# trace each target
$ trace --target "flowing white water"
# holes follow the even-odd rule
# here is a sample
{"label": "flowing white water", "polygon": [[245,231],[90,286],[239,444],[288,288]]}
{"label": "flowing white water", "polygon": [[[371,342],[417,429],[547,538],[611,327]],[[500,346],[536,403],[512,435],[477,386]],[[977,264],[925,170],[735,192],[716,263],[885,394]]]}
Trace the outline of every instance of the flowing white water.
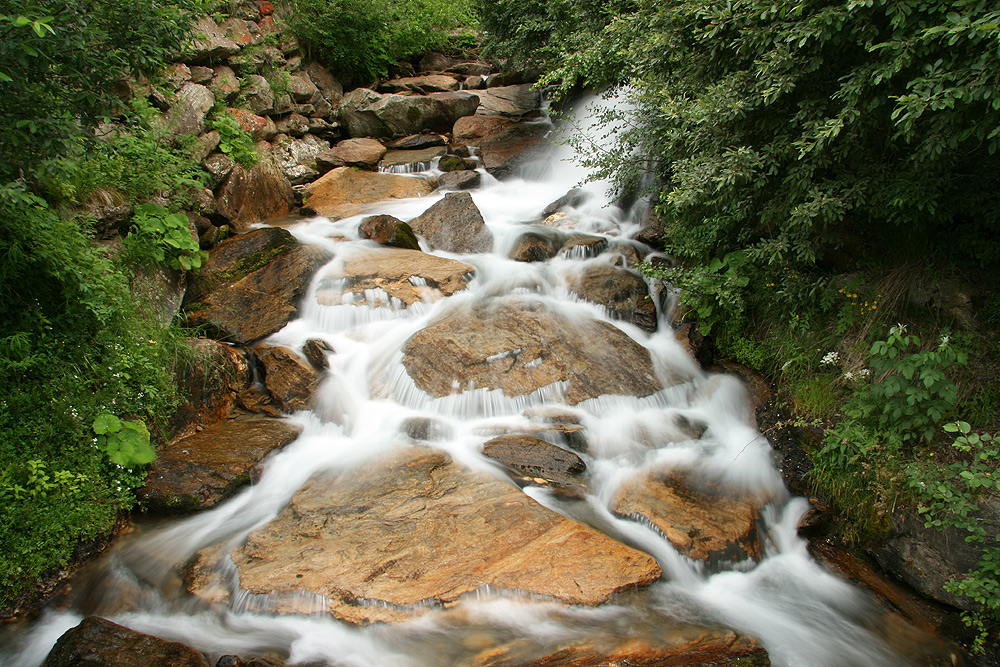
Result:
{"label": "flowing white water", "polygon": [[[335,256],[316,276],[298,319],[273,336],[271,341],[296,348],[310,338],[322,338],[335,349],[314,410],[289,416],[304,427],[300,438],[270,459],[260,480],[215,509],[140,533],[115,552],[91,582],[99,590],[124,590],[133,603],[122,607],[109,602],[78,603],[79,608],[48,613],[3,647],[5,665],[38,666],[57,637],[88,613],[98,613],[135,629],[189,644],[212,656],[276,652],[293,664],[434,666],[468,664],[481,647],[517,638],[536,643],[539,654],[560,643],[612,638],[637,631],[654,638],[688,622],[730,628],[760,640],[776,666],[907,665],[879,636],[872,605],[862,594],[815,563],[794,531],[805,501],[789,499],[772,464],[769,443],[756,429],[745,388],[733,377],[704,374],[675,340],[665,320],[654,335],[609,318],[606,310],[571,295],[566,282],[588,262],[608,262],[607,254],[591,259],[569,256],[531,265],[505,258],[518,235],[538,222],[541,210],[587,177],[564,146],[533,171],[538,177],[497,181],[484,173],[483,186],[471,193],[495,238],[494,253],[460,257],[477,270],[465,293],[408,307],[377,292],[318,303],[317,289],[336,294],[345,287],[338,277],[348,254],[372,245],[358,237],[358,219],[304,221],[289,228],[301,241],[325,245]],[[586,433],[590,491],[585,503],[569,503],[540,488],[524,491],[550,509],[591,525],[655,557],[665,572],[663,581],[618,603],[595,608],[571,607],[506,591],[480,590],[462,600],[460,619],[436,609],[397,625],[360,628],[337,622],[325,614],[322,597],[294,601],[301,614],[274,616],[267,596],[234,595],[228,606],[207,604],[180,591],[180,569],[206,547],[237,545],[253,530],[274,518],[303,483],[318,470],[351,471],[408,442],[405,425],[410,418],[431,418],[429,445],[442,449],[463,466],[502,475],[479,451],[493,434],[537,427],[531,411],[552,407],[573,416]],[[498,390],[472,388],[438,399],[417,388],[402,365],[402,345],[415,333],[448,312],[503,293],[525,295],[568,319],[593,318],[608,320],[648,350],[665,389],[644,398],[604,396],[569,406],[562,404],[566,383],[555,383],[526,396],[508,397]],[[646,471],[681,468],[730,488],[771,499],[762,521],[768,547],[766,559],[707,566],[680,555],[655,527],[614,515],[608,506],[620,484]],[[588,197],[560,223],[617,241],[637,228],[626,213],[608,201],[605,182],[582,186]],[[444,195],[439,193],[421,199],[387,203],[380,211],[411,220]],[[700,435],[690,433],[690,424],[700,425]]]}

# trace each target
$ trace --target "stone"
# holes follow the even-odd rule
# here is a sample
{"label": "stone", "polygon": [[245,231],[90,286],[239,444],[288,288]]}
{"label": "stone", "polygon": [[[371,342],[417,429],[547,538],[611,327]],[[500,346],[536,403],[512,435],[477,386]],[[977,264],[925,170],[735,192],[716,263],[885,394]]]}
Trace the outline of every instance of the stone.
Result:
{"label": "stone", "polygon": [[414,96],[391,94],[382,95],[370,89],[358,88],[342,97],[338,110],[339,119],[352,137],[400,137],[419,133],[425,130],[448,131],[458,118],[474,113],[479,104],[477,95],[466,91]]}
{"label": "stone", "polygon": [[439,184],[439,188],[443,190],[454,190],[473,189],[478,187],[481,183],[481,175],[478,171],[468,170],[459,170],[442,174],[438,178]]}
{"label": "stone", "polygon": [[275,404],[285,413],[312,408],[313,396],[320,382],[320,375],[307,360],[302,358],[291,349],[281,346],[259,345],[255,348],[254,353],[263,371],[263,381]]}
{"label": "stone", "polygon": [[435,189],[436,183],[420,178],[366,171],[348,167],[332,169],[319,179],[308,185],[305,190],[305,206],[314,213],[334,220],[363,213],[366,205],[377,203],[389,199],[403,199],[425,196]]}
{"label": "stone", "polygon": [[484,77],[479,75],[474,75],[467,77],[463,83],[464,89],[473,90],[480,90],[486,88],[486,81]]}
{"label": "stone", "polygon": [[578,233],[571,233],[564,241],[560,250],[561,254],[575,257],[584,258],[593,257],[602,253],[608,246],[608,242],[607,238],[595,235]]}
{"label": "stone", "polygon": [[[294,596],[302,591],[322,596],[332,616],[354,623],[402,620],[430,607],[455,605],[462,596],[484,587],[548,596],[569,604],[596,605],[612,599],[617,593],[653,583],[662,573],[653,558],[546,509],[513,487],[486,474],[464,470],[443,453],[411,446],[389,458],[339,476],[318,474],[303,485],[274,521],[251,532],[244,545],[230,554],[239,572],[239,587],[252,593],[271,593],[280,614],[295,610]],[[197,567],[189,578],[189,589],[204,590],[204,567]]]}
{"label": "stone", "polygon": [[444,146],[436,146],[421,149],[407,150],[388,150],[379,162],[379,169],[387,171],[395,168],[400,169],[405,173],[413,173],[430,169],[433,160],[445,154],[448,149]]}
{"label": "stone", "polygon": [[582,298],[605,307],[609,315],[614,318],[630,322],[651,333],[656,331],[658,324],[655,304],[650,297],[648,286],[642,276],[635,272],[601,263],[589,263],[582,272],[568,279],[567,283],[570,290]]}
{"label": "stone", "polygon": [[[455,143],[475,146],[479,146],[485,138],[499,135],[519,123],[516,120],[497,116],[489,116],[476,115],[459,118],[455,123],[451,132]],[[544,134],[540,126],[539,135]]]}
{"label": "stone", "polygon": [[308,133],[310,128],[308,118],[300,114],[292,113],[274,122],[279,133],[287,134],[296,137],[300,137]]}
{"label": "stone", "polygon": [[588,200],[591,196],[585,191],[577,188],[573,188],[564,195],[551,203],[542,211],[541,218],[547,218],[556,213],[563,211],[568,208],[577,208]]}
{"label": "stone", "polygon": [[318,284],[316,298],[321,305],[339,305],[344,302],[344,293],[365,297],[368,290],[380,290],[393,299],[397,299],[406,307],[422,301],[432,302],[466,289],[468,282],[475,273],[474,266],[455,260],[439,257],[415,250],[380,248],[350,254],[344,259],[342,268],[331,272],[321,278]]}
{"label": "stone", "polygon": [[492,67],[491,63],[471,61],[457,63],[443,70],[444,72],[466,76],[474,76],[487,77],[492,71]]}
{"label": "stone", "polygon": [[575,489],[581,487],[578,475],[586,470],[586,464],[578,455],[532,435],[512,434],[491,439],[483,445],[483,455],[498,462],[510,471],[517,482],[522,485],[552,486],[558,489],[566,488]]}
{"label": "stone", "polygon": [[172,63],[166,67],[163,73],[163,81],[171,90],[176,91],[182,87],[186,83],[191,81],[191,70],[185,63]]}
{"label": "stone", "polygon": [[326,355],[327,352],[334,352],[334,348],[326,341],[322,339],[309,338],[303,346],[303,354],[316,371],[322,371],[329,368],[329,362]]}
{"label": "stone", "polygon": [[370,239],[382,245],[415,250],[420,250],[417,238],[409,224],[389,215],[377,215],[364,218],[359,225],[359,233],[362,239]]}
{"label": "stone", "polygon": [[316,62],[310,62],[303,69],[317,87],[324,98],[334,104],[338,103],[343,96],[343,87],[323,66]]}
{"label": "stone", "polygon": [[337,123],[332,123],[322,118],[311,117],[308,119],[309,125],[309,132],[327,141],[335,141],[339,139],[341,135],[341,126]]}
{"label": "stone", "polygon": [[679,470],[663,473],[652,473],[624,483],[611,503],[612,511],[620,516],[640,519],[650,524],[668,539],[680,553],[696,560],[706,560],[712,563],[720,561],[737,561],[761,556],[761,547],[756,525],[759,519],[759,508],[764,503],[757,499],[730,495],[709,482],[699,483],[687,478]]}
{"label": "stone", "polygon": [[210,425],[223,421],[235,406],[237,395],[250,385],[250,373],[248,361],[240,349],[206,338],[195,338],[185,341],[194,353],[191,360],[185,364],[178,364],[174,372],[174,380],[181,402],[170,417],[168,427],[172,437],[192,434],[197,427]]}
{"label": "stone", "polygon": [[268,141],[277,134],[277,129],[271,117],[258,115],[246,110],[230,107],[226,109],[237,121],[242,129],[251,134],[254,141]]}
{"label": "stone", "polygon": [[445,137],[439,134],[433,133],[422,133],[408,136],[387,142],[386,145],[389,150],[407,151],[412,150],[417,150],[447,145],[447,141]]}
{"label": "stone", "polygon": [[662,223],[655,212],[655,207],[651,205],[647,205],[640,222],[641,226],[639,230],[634,234],[633,238],[638,241],[656,250],[664,250],[664,231]]}
{"label": "stone", "polygon": [[497,178],[503,178],[514,173],[532,157],[552,145],[550,141],[544,137],[535,134],[536,130],[534,126],[517,125],[512,127],[508,132],[483,141],[480,145],[478,155],[484,168],[492,175]]}
{"label": "stone", "polygon": [[201,66],[191,66],[189,69],[191,82],[199,84],[207,84],[211,81],[215,74],[212,68]]}
{"label": "stone", "polygon": [[432,249],[439,249],[457,253],[484,253],[492,250],[493,238],[470,194],[461,192],[447,194],[418,217],[409,222],[415,233],[425,238]]}
{"label": "stone", "polygon": [[373,170],[387,151],[383,144],[372,138],[355,138],[341,141],[333,147],[317,155],[316,161],[318,170],[325,172],[340,167],[355,167],[361,169]]}
{"label": "stone", "polygon": [[561,248],[563,239],[559,236],[547,231],[538,230],[524,232],[517,239],[508,256],[515,261],[526,262],[544,262],[556,256]]}
{"label": "stone", "polygon": [[138,632],[96,616],[85,617],[78,626],[67,631],[58,639],[46,658],[43,667],[210,667],[203,655],[191,647]]}
{"label": "stone", "polygon": [[447,396],[470,387],[496,389],[511,397],[529,394],[557,382],[566,382],[565,389],[558,389],[570,404],[607,394],[647,396],[664,388],[656,374],[648,351],[612,325],[598,320],[567,318],[559,313],[546,311],[542,302],[531,298],[508,297],[482,300],[465,309],[456,309],[412,336],[403,346],[403,363],[417,387],[433,396]]}
{"label": "stone", "polygon": [[233,236],[219,245],[212,251],[199,272],[190,276],[186,304],[196,303],[212,292],[228,287],[272,262],[289,254],[299,246],[298,242],[287,230],[276,227],[264,227]]}
{"label": "stone", "polygon": [[239,75],[247,77],[263,72],[271,72],[282,69],[286,62],[284,57],[280,50],[274,47],[266,47],[245,51],[228,59],[228,63]]}
{"label": "stone", "polygon": [[300,71],[289,76],[287,82],[289,92],[293,100],[298,103],[309,103],[318,95],[322,95],[318,87],[312,79],[307,71]]}
{"label": "stone", "polygon": [[430,93],[439,92],[455,91],[459,90],[460,84],[456,78],[443,74],[430,74],[421,76],[392,79],[384,82],[379,87],[379,92],[388,93],[399,93],[410,92],[425,95]]}
{"label": "stone", "polygon": [[218,147],[221,136],[218,131],[212,130],[201,135],[193,142],[189,148],[192,159],[198,162],[202,162]]}
{"label": "stone", "polygon": [[223,60],[239,52],[240,46],[226,37],[218,25],[209,17],[203,17],[196,22],[194,26],[188,34],[186,43],[182,50],[180,60],[190,64],[204,64]]}
{"label": "stone", "polygon": [[[518,119],[533,115],[537,115],[541,107],[541,92],[530,84],[495,87],[490,87],[486,90],[476,92],[480,100],[480,105],[476,112],[477,115],[486,115],[503,116]],[[487,86],[491,85],[487,80]]]}
{"label": "stone", "polygon": [[442,71],[458,63],[456,60],[441,53],[437,52],[428,52],[422,56],[418,64],[418,71],[425,72]]}
{"label": "stone", "polygon": [[329,148],[329,144],[312,134],[306,134],[299,138],[294,138],[283,135],[277,135],[272,146],[273,155],[281,170],[292,186],[305,184],[313,181],[321,175],[316,166],[317,156]]}
{"label": "stone", "polygon": [[240,83],[234,71],[229,67],[225,65],[219,65],[212,68],[214,76],[209,84],[209,88],[217,98],[230,102],[236,99],[240,92]]}
{"label": "stone", "polygon": [[264,115],[273,112],[275,108],[275,96],[270,84],[266,78],[257,74],[253,74],[246,77],[246,83],[242,89],[242,94],[245,100],[246,106],[254,113],[258,115]]}
{"label": "stone", "polygon": [[234,163],[231,158],[221,153],[214,153],[206,158],[202,164],[203,168],[208,172],[210,178],[209,183],[210,187],[214,189],[226,179],[234,167]]}
{"label": "stone", "polygon": [[197,136],[205,131],[205,119],[215,103],[215,97],[207,87],[192,83],[188,83],[183,85],[177,93],[173,103],[165,117],[170,132],[175,135]]}
{"label": "stone", "polygon": [[239,18],[231,16],[222,23],[220,27],[227,38],[243,47],[250,46],[253,42],[255,38],[248,27],[248,21]]}
{"label": "stone", "polygon": [[291,184],[272,153],[270,144],[261,140],[255,144],[260,162],[249,170],[236,164],[218,194],[218,211],[228,219],[235,230],[246,230],[249,226],[289,212],[294,202]]}
{"label": "stone", "polygon": [[148,512],[181,512],[210,509],[258,476],[260,472],[259,465],[268,454],[287,445],[295,439],[301,430],[300,426],[282,420],[255,418],[230,420],[214,424],[192,435],[180,438],[159,449],[157,459],[149,467],[146,483],[137,494]]}
{"label": "stone", "polygon": [[[242,237],[266,230],[255,230],[249,234],[235,237],[220,244],[213,252],[204,268],[207,275],[197,291],[186,303],[187,323],[191,326],[204,326],[219,339],[242,343],[255,341],[280,329],[298,313],[298,303],[308,287],[312,275],[327,258],[318,248],[302,245],[293,240],[289,242],[255,238],[254,243],[261,247],[260,251],[227,259],[238,252]],[[214,255],[222,255],[217,265],[213,265]]]}

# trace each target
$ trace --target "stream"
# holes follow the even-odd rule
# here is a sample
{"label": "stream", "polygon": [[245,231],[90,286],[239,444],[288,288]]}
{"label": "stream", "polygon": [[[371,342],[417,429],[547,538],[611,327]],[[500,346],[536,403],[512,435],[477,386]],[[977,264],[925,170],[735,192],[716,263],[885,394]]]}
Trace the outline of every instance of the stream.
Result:
{"label": "stream", "polygon": [[[608,196],[608,183],[582,183],[588,174],[574,162],[572,149],[562,144],[514,176],[500,182],[482,171],[482,184],[470,192],[493,237],[493,252],[461,255],[435,250],[430,253],[474,267],[465,290],[408,305],[378,289],[355,295],[339,272],[354,256],[380,250],[359,236],[360,215],[340,220],[304,219],[285,226],[300,241],[325,247],[333,258],[317,273],[298,317],[267,341],[299,350],[308,339],[326,340],[333,350],[314,407],[285,417],[303,427],[297,440],[268,459],[261,479],[214,509],[183,518],[143,522],[76,578],[73,602],[7,632],[0,663],[18,667],[39,666],[57,638],[87,615],[97,614],[134,629],[193,646],[214,660],[223,655],[277,655],[291,664],[428,667],[439,665],[525,664],[576,645],[611,651],[624,637],[656,647],[716,632],[753,638],[779,667],[836,667],[926,664],[931,640],[891,622],[870,596],[814,561],[796,529],[809,504],[785,491],[767,439],[758,432],[747,389],[734,376],[704,372],[674,337],[659,297],[663,285],[652,285],[658,325],[654,332],[612,317],[608,309],[580,298],[570,286],[588,267],[625,264],[630,248],[649,251],[629,239],[639,230],[642,204],[623,210]],[[566,603],[571,597],[486,584],[464,589],[445,605],[432,600],[403,604],[357,598],[356,605],[381,606],[394,622],[357,625],[333,617],[328,598],[314,592],[253,593],[240,588],[241,570],[222,554],[267,536],[266,528],[312,478],[331,485],[378,484],[379,471],[416,452],[444,453],[459,473],[523,495],[554,521],[579,523],[653,558],[663,574],[650,584],[620,590],[601,604]],[[426,328],[483,312],[503,315],[506,306],[551,314],[567,330],[610,325],[649,356],[657,388],[642,395],[575,396],[572,379],[516,395],[456,377],[451,394],[440,397],[421,388],[409,375],[406,343]],[[629,480],[673,472],[757,502],[759,553],[697,559],[679,549],[654,522],[613,508]],[[587,469],[577,493],[568,495],[543,482],[515,485],[505,469],[481,454],[485,441],[509,433],[529,433],[580,456]],[[524,230],[552,230],[539,222],[541,210],[577,186],[589,195],[556,221],[561,232],[604,236],[608,248],[600,253],[581,246],[540,263],[507,259]],[[375,211],[410,221],[445,195],[437,192],[422,198],[386,202]],[[519,363],[528,372],[557,361],[543,354],[528,360],[520,347],[487,357],[488,363]],[[194,558],[214,573],[211,592],[192,595],[184,583]],[[568,434],[583,434],[587,446],[577,448]],[[566,565],[583,574],[589,569],[578,560]],[[423,436],[415,437],[413,424],[423,424]],[[462,548],[478,554],[479,542]],[[559,571],[558,552],[549,567]]]}

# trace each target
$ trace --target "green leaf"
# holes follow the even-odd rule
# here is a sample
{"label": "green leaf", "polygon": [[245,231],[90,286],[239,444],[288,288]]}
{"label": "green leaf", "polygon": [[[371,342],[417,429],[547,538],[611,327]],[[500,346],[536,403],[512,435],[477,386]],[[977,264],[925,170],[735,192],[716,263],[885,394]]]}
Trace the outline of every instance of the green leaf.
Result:
{"label": "green leaf", "polygon": [[93,430],[96,434],[101,435],[109,433],[115,433],[121,430],[122,426],[121,420],[117,417],[111,414],[106,413],[97,417],[94,421],[92,425]]}

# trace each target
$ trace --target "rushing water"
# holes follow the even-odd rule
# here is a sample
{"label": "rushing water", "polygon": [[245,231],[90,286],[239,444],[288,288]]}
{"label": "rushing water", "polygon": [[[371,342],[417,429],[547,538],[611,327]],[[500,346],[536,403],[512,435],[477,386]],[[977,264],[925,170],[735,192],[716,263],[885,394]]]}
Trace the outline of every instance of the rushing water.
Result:
{"label": "rushing water", "polygon": [[[543,208],[586,178],[563,146],[520,177],[498,182],[484,173],[482,186],[471,193],[495,238],[493,253],[459,257],[477,269],[468,290],[443,300],[405,307],[376,292],[323,306],[315,298],[319,284],[329,290],[346,256],[371,244],[358,238],[359,216],[334,222],[320,218],[302,221],[289,228],[302,241],[327,246],[335,257],[319,273],[297,319],[270,338],[275,343],[297,347],[310,338],[323,338],[335,349],[314,410],[289,416],[304,427],[299,439],[269,460],[260,480],[217,508],[188,518],[139,529],[76,582],[77,594],[69,608],[49,612],[6,642],[2,649],[6,665],[38,666],[57,637],[88,614],[98,613],[137,630],[190,644],[209,655],[278,653],[293,663],[426,666],[467,664],[481,648],[520,638],[537,646],[539,651],[569,642],[606,641],[627,632],[656,639],[688,623],[728,628],[755,638],[768,650],[774,665],[832,667],[909,664],[888,645],[881,614],[867,596],[814,562],[795,530],[807,502],[788,496],[773,465],[769,443],[757,430],[744,387],[733,377],[703,373],[676,341],[661,312],[659,330],[652,335],[622,321],[613,323],[648,350],[666,389],[644,398],[605,396],[560,409],[574,413],[587,434],[590,493],[584,502],[570,503],[539,487],[524,490],[541,504],[597,528],[657,558],[665,576],[653,586],[597,608],[575,607],[500,591],[482,590],[462,600],[460,617],[434,609],[401,624],[358,627],[338,622],[324,613],[322,600],[305,596],[295,602],[302,614],[280,616],[269,613],[275,602],[266,596],[233,595],[227,605],[211,606],[183,592],[179,572],[189,559],[207,546],[239,544],[251,530],[271,520],[315,471],[355,469],[408,442],[401,426],[408,417],[433,417],[439,434],[433,443],[465,467],[497,472],[479,453],[489,434],[528,427],[525,410],[558,404],[563,388],[554,385],[529,395],[509,398],[497,390],[475,389],[436,399],[418,389],[402,367],[401,344],[446,309],[505,293],[528,294],[567,317],[609,319],[605,310],[571,295],[566,282],[588,262],[612,262],[614,246],[637,232],[636,211],[623,211],[609,200],[605,183],[584,185],[590,197],[567,217],[575,230],[607,236],[613,250],[595,257],[562,256],[545,263],[519,263],[505,258],[518,235],[537,220]],[[709,568],[681,556],[653,527],[613,515],[608,505],[622,481],[653,468],[685,467],[740,491],[772,499],[763,512],[766,556],[758,563],[747,561]],[[386,203],[377,211],[410,220],[444,195],[439,193],[421,199]],[[677,416],[708,426],[698,440],[677,431]]]}

